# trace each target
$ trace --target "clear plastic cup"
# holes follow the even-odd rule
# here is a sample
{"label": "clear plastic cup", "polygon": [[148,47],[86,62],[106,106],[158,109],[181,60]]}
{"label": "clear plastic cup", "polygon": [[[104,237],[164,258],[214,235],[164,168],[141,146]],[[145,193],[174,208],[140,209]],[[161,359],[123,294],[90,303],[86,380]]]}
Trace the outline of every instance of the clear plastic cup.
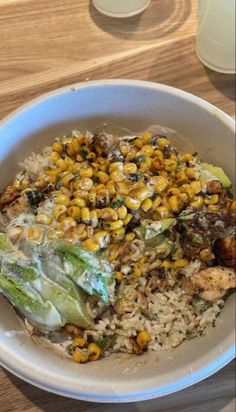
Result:
{"label": "clear plastic cup", "polygon": [[224,73],[235,73],[235,0],[198,0],[198,28],[196,46],[196,53],[201,62],[208,67],[216,71]]}
{"label": "clear plastic cup", "polygon": [[108,16],[118,18],[125,18],[133,16],[141,13],[147,8],[151,1],[152,0],[93,0],[93,4],[98,11]]}

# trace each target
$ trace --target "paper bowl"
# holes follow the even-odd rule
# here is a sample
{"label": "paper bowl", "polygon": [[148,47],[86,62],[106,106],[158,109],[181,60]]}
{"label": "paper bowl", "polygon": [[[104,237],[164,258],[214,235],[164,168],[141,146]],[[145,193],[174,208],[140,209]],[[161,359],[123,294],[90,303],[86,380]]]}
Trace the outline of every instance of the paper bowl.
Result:
{"label": "paper bowl", "polygon": [[[167,86],[145,82],[125,80],[110,80],[84,83],[57,90],[28,103],[0,122],[0,166],[1,186],[4,187],[10,181],[17,169],[17,163],[26,156],[52,142],[53,138],[68,132],[75,128],[82,130],[93,130],[100,121],[113,123],[134,131],[142,131],[154,124],[159,124],[175,130],[181,138],[178,145],[183,148],[197,150],[204,159],[223,167],[228,174],[234,179],[234,121],[226,114],[204,101],[190,94]],[[45,343],[41,344],[26,335],[20,322],[12,308],[4,299],[0,297],[0,361],[3,367],[23,379],[43,389],[69,397],[98,402],[128,402],[145,400],[169,394],[194,384],[206,378],[223,367],[234,358],[235,312],[233,295],[228,299],[216,325],[209,335],[184,343],[171,352],[155,353],[146,353],[140,357],[118,354],[89,364],[75,364],[60,351]]]}

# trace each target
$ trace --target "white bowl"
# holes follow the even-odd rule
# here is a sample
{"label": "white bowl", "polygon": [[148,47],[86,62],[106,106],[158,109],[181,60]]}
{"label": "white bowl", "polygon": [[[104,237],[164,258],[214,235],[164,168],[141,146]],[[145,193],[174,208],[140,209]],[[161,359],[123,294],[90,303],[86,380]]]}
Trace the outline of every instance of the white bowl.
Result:
{"label": "white bowl", "polygon": [[[17,169],[17,163],[26,156],[51,142],[55,136],[59,136],[76,128],[82,130],[93,130],[96,125],[102,121],[108,121],[135,131],[146,130],[150,125],[159,124],[175,130],[182,138],[179,145],[186,148],[197,150],[204,159],[222,166],[229,175],[234,179],[234,121],[226,114],[204,101],[187,93],[167,86],[145,82],[125,80],[112,80],[83,83],[61,89],[50,93],[27,104],[9,116],[0,123],[0,166],[1,186],[4,187],[14,175]],[[98,402],[127,402],[144,400],[162,396],[180,390],[204,379],[217,371],[234,358],[234,301],[232,295],[226,303],[216,327],[207,336],[186,342],[172,352],[162,354],[146,353],[141,357],[122,355],[113,355],[100,361],[81,365],[75,364],[61,352],[51,348],[49,344],[40,344],[28,337],[23,331],[22,326],[10,305],[0,297],[0,363],[9,371],[27,381],[43,389],[69,397]]]}

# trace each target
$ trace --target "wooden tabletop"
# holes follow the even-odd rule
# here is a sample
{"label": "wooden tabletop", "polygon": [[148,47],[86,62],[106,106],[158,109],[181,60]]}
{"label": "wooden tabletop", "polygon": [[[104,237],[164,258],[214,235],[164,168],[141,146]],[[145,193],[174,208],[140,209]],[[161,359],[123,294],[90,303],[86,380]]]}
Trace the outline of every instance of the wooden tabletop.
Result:
{"label": "wooden tabletop", "polygon": [[[43,93],[62,86],[81,81],[108,78],[121,78],[140,79],[163,83],[183,89],[203,98],[227,112],[230,116],[235,116],[234,76],[216,73],[206,68],[198,61],[194,50],[196,30],[196,18],[197,0],[152,0],[151,5],[142,15],[128,19],[116,20],[99,14],[87,0],[0,0],[0,119],[18,106]],[[167,412],[171,411],[192,412],[234,412],[234,364],[232,363],[205,381],[181,392],[156,400],[122,406],[100,405],[72,400],[49,394],[31,386],[3,370],[0,371],[0,411],[58,411],[115,412],[128,411]]]}

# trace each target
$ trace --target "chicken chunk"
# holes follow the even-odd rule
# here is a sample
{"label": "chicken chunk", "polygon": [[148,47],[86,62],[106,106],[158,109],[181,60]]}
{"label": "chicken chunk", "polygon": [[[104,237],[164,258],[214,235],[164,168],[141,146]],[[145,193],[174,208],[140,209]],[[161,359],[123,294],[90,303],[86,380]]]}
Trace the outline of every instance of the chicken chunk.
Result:
{"label": "chicken chunk", "polygon": [[226,267],[220,266],[212,267],[204,269],[199,272],[194,274],[191,278],[191,282],[196,292],[198,292],[201,298],[208,301],[215,301],[223,297],[228,290],[236,287],[236,275],[235,270]]}
{"label": "chicken chunk", "polygon": [[19,195],[19,193],[12,187],[14,186],[8,186],[5,190],[0,196],[0,208],[5,206],[6,205],[7,205],[14,201]]}
{"label": "chicken chunk", "polygon": [[99,132],[95,137],[94,142],[97,146],[101,148],[106,155],[108,155],[116,149],[118,145],[118,139],[114,136],[113,135],[102,132]]}
{"label": "chicken chunk", "polygon": [[26,195],[24,195],[17,198],[17,199],[10,204],[4,207],[3,211],[6,217],[10,220],[11,220],[23,213],[27,213],[31,211],[31,207],[30,206],[27,198]]}
{"label": "chicken chunk", "polygon": [[214,249],[214,253],[219,264],[230,267],[235,268],[236,264],[236,237],[232,235],[221,239],[217,239],[215,242]]}

